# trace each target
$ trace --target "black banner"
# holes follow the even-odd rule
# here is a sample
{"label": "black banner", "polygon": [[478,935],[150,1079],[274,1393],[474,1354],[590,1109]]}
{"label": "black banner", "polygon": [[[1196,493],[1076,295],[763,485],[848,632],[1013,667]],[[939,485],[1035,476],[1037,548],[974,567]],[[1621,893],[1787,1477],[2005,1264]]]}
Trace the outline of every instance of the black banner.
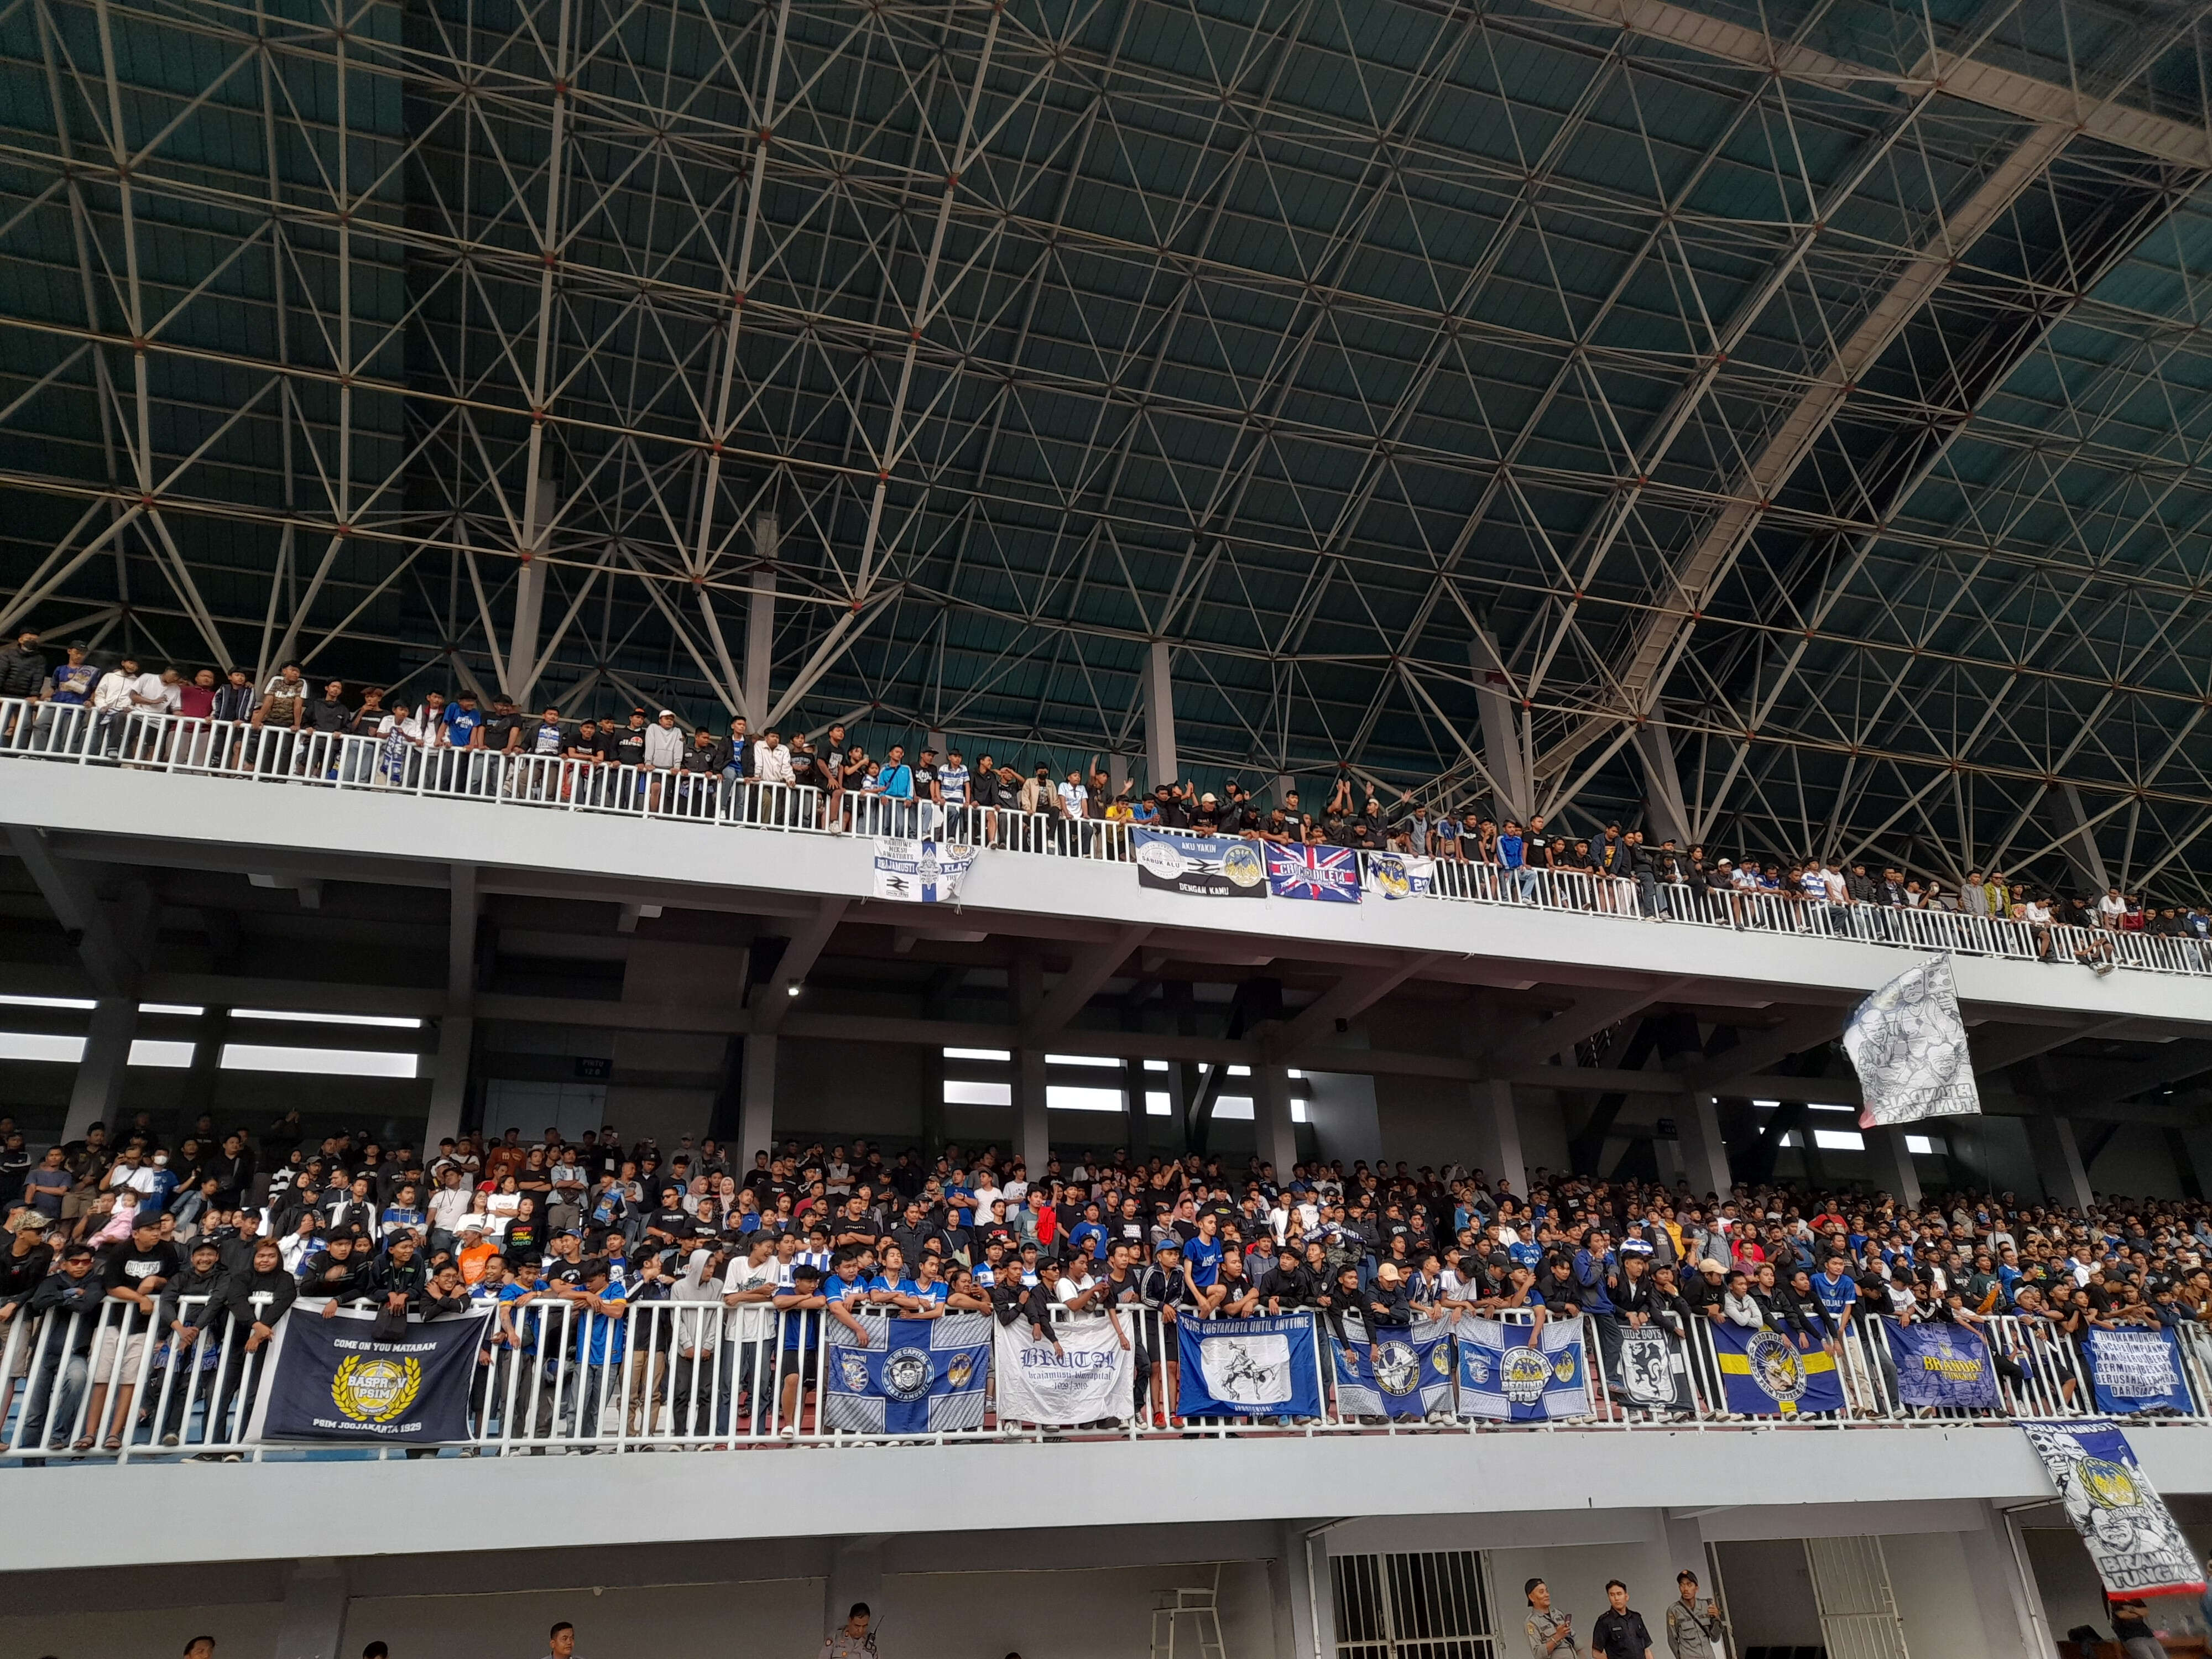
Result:
{"label": "black banner", "polygon": [[400,1341],[374,1340],[373,1318],[345,1313],[329,1320],[303,1307],[290,1314],[275,1337],[275,1352],[259,1394],[253,1437],[264,1441],[388,1441],[424,1445],[471,1438],[469,1398],[487,1315],[471,1315],[408,1326]]}

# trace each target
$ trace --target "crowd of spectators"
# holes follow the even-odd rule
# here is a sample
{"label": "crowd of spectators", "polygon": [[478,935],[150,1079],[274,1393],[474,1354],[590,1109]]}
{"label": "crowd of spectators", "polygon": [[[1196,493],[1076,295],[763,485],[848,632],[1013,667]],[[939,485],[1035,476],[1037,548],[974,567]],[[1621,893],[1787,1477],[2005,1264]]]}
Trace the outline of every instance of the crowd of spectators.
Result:
{"label": "crowd of spectators", "polygon": [[[75,1450],[178,1437],[195,1391],[172,1386],[167,1421],[150,1420],[161,1389],[106,1386],[140,1371],[135,1345],[118,1370],[111,1343],[153,1344],[179,1362],[197,1329],[228,1345],[228,1392],[197,1401],[220,1420],[254,1387],[252,1356],[298,1295],[362,1306],[394,1322],[496,1303],[498,1340],[522,1347],[521,1311],[541,1298],[612,1320],[641,1303],[699,1303],[671,1341],[683,1352],[768,1331],[776,1314],[811,1346],[821,1323],[870,1308],[921,1318],[967,1309],[1048,1330],[1064,1315],[1156,1310],[1160,1321],[1311,1309],[1333,1340],[1351,1346],[1423,1316],[1591,1317],[1603,1350],[1621,1326],[1656,1322],[1682,1335],[1699,1318],[1775,1328],[1802,1347],[1837,1344],[1873,1316],[1977,1323],[2007,1314],[2064,1345],[2093,1326],[2176,1325],[2212,1318],[2212,1208],[2198,1202],[2108,1200],[2086,1215],[2009,1194],[1954,1193],[1914,1208],[1884,1194],[1759,1185],[1716,1196],[1650,1183],[1537,1171],[1529,1194],[1462,1166],[1301,1164],[1283,1177],[1257,1159],[1066,1155],[1034,1173],[996,1148],[886,1154],[872,1144],[784,1146],[745,1158],[713,1140],[626,1144],[615,1130],[443,1141],[428,1158],[346,1133],[308,1139],[294,1112],[253,1136],[203,1120],[172,1135],[145,1115],[33,1153],[13,1123],[0,1120],[0,1330],[14,1339],[0,1416],[23,1406],[18,1446],[44,1451],[92,1390]],[[779,1397],[750,1366],[716,1381],[715,1424],[746,1404],[793,1430],[803,1414],[805,1379],[783,1367]],[[1165,1425],[1173,1399],[1137,1321],[1135,1411]],[[48,1316],[80,1332],[30,1365],[31,1328]],[[632,1411],[684,1401],[682,1377],[658,1375]],[[87,1315],[112,1301],[95,1354]]]}
{"label": "crowd of spectators", "polygon": [[[1729,857],[1610,820],[1571,835],[1537,816],[1524,823],[1470,799],[1453,805],[1401,790],[1394,800],[1341,763],[1316,811],[1285,780],[1271,805],[1232,776],[1215,792],[1183,779],[1143,787],[1092,766],[1057,770],[1050,762],[892,743],[878,757],[836,722],[820,733],[754,729],[739,715],[721,732],[641,705],[583,719],[551,705],[533,714],[506,699],[428,692],[415,703],[383,687],[313,680],[293,661],[258,685],[248,670],[155,668],[128,655],[102,671],[79,641],[51,664],[34,630],[0,648],[0,696],[37,701],[0,738],[33,750],[56,739],[130,762],[125,720],[133,711],[180,718],[151,757],[285,775],[344,772],[348,781],[413,786],[428,771],[441,787],[713,815],[731,802],[748,818],[836,830],[891,832],[930,808],[929,827],[985,843],[1095,850],[1094,823],[1401,854],[1486,867],[1493,896],[1744,925],[1756,905],[1783,905],[1791,920],[1869,937],[1889,937],[1884,911],[1923,909],[2011,920],[2029,927],[2039,954],[2111,971],[2111,935],[2133,933],[2192,941],[2212,966],[2212,906],[2158,902],[2118,888],[2069,895],[1994,868],[1968,870],[1956,881],[1842,857]],[[520,756],[565,763],[552,781],[501,764]],[[364,739],[341,756],[328,739]]]}

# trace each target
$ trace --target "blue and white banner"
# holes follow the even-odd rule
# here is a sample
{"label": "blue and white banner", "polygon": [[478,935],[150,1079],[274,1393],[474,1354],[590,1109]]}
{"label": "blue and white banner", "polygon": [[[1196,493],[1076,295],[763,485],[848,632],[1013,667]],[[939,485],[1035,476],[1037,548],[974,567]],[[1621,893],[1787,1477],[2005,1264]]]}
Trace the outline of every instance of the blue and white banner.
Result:
{"label": "blue and white banner", "polygon": [[1452,1403],[1454,1363],[1449,1326],[1442,1321],[1418,1320],[1410,1328],[1382,1329],[1372,1342],[1354,1342],[1349,1348],[1329,1343],[1334,1356],[1336,1403],[1340,1414],[1419,1420],[1435,1412],[1449,1412]]}
{"label": "blue and white banner", "polygon": [[874,893],[878,898],[925,903],[952,903],[957,901],[962,884],[977,857],[979,849],[972,846],[940,843],[932,839],[878,838],[874,848]]}
{"label": "blue and white banner", "polygon": [[1358,902],[1362,895],[1358,854],[1353,849],[1331,847],[1264,843],[1268,890],[1275,897],[1342,902]]}
{"label": "blue and white banner", "polygon": [[831,1431],[915,1435],[981,1428],[982,1425],[992,1340],[989,1314],[951,1314],[937,1320],[861,1319],[868,1337],[865,1344],[840,1319],[823,1317],[823,1419]]}
{"label": "blue and white banner", "polygon": [[1430,857],[1390,853],[1366,854],[1364,864],[1367,888],[1389,901],[1431,895],[1433,885],[1434,860]]}
{"label": "blue and white banner", "polygon": [[2090,1554],[2108,1597],[2202,1593],[2206,1576],[2198,1557],[2142,1470],[2123,1431],[2115,1425],[2074,1420],[2029,1420],[2020,1424],[2046,1468],[2060,1500]]}
{"label": "blue and white banner", "polygon": [[1131,830],[1132,851],[1140,886],[1198,896],[1264,898],[1267,894],[1266,866],[1258,843],[1237,837],[1178,835],[1139,828]]}
{"label": "blue and white banner", "polygon": [[1723,1321],[1711,1328],[1727,1409],[1741,1415],[1790,1417],[1844,1411],[1846,1403],[1833,1357],[1818,1346],[1807,1352],[1784,1334],[1765,1327],[1750,1329]]}
{"label": "blue and white banner", "polygon": [[1579,1320],[1550,1320],[1540,1330],[1482,1319],[1464,1319],[1459,1323],[1458,1413],[1462,1417],[1516,1421],[1567,1420],[1589,1417],[1594,1413],[1586,1349]]}
{"label": "blue and white banner", "polygon": [[995,1325],[998,1420],[1048,1426],[1071,1426],[1127,1419],[1134,1411],[1133,1358],[1125,1334],[1105,1317],[1077,1317],[1052,1327],[1051,1340],[1035,1340],[1026,1322]]}
{"label": "blue and white banner", "polygon": [[1906,1326],[1886,1318],[1880,1322],[1886,1332],[1897,1372],[1899,1401],[1905,1407],[1996,1408],[2001,1404],[1996,1379],[1987,1343],[1978,1333],[1961,1325],[1929,1322]]}
{"label": "blue and white banner", "polygon": [[2177,1339],[2172,1331],[2160,1328],[2105,1329],[2093,1328],[2083,1334],[2084,1352],[2090,1373],[2096,1411],[2118,1416],[2157,1409],[2187,1413],[2193,1409],[2181,1369]]}
{"label": "blue and white banner", "polygon": [[1177,1379],[1177,1413],[1186,1418],[1229,1415],[1313,1417],[1322,1415],[1314,1321],[1304,1315],[1271,1318],[1203,1320],[1183,1316],[1176,1323],[1181,1362]]}

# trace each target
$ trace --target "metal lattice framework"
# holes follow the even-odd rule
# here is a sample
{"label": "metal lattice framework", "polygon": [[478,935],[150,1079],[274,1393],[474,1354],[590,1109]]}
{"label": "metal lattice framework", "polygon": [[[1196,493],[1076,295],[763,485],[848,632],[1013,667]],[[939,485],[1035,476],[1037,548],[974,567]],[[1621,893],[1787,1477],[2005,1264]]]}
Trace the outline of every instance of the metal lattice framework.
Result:
{"label": "metal lattice framework", "polygon": [[1168,672],[1187,766],[1287,774],[1334,766],[1576,820],[1638,811],[1733,848],[1847,851],[1953,878],[1972,862],[2196,891],[2212,803],[2207,550],[2212,550],[2212,286],[2206,6],[2002,0],[1910,9],[1851,0],[1686,8],[1658,0],[0,0],[0,464],[5,619],[198,664],[306,658],[312,670],[604,708],[641,701],[816,727],[839,715],[1057,757],[1139,749],[1147,672]]}

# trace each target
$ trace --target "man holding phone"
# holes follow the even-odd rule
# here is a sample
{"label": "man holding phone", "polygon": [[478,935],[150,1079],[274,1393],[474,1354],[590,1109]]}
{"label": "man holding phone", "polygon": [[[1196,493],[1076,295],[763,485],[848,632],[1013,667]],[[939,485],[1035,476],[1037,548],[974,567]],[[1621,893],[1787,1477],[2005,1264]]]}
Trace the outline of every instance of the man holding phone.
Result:
{"label": "man holding phone", "polygon": [[1530,1578],[1524,1587],[1524,1595],[1530,1612],[1524,1627],[1528,1638],[1531,1659],[1581,1659],[1581,1651],[1572,1633],[1571,1615],[1554,1609],[1547,1583],[1540,1578]]}

